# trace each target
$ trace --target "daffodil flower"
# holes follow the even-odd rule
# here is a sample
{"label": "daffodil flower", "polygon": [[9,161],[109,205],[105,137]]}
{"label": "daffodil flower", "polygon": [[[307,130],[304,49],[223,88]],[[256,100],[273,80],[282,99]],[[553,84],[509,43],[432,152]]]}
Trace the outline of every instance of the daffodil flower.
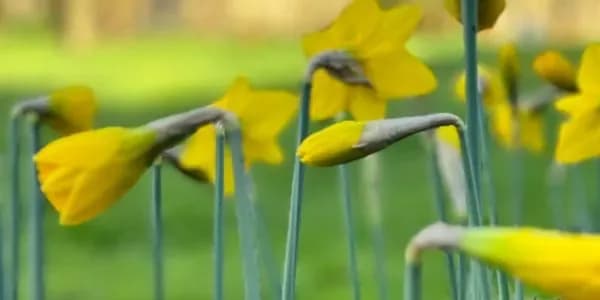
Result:
{"label": "daffodil flower", "polygon": [[52,141],[37,153],[34,158],[42,191],[48,200],[60,215],[60,223],[64,225],[77,225],[94,217],[105,210],[130,189],[159,154],[193,132],[200,126],[223,118],[228,114],[216,108],[209,107],[167,117],[136,128],[110,127],[78,133]]}
{"label": "daffodil flower", "polygon": [[[478,1],[478,29],[479,31],[491,28],[494,26],[497,20],[504,10],[506,5],[505,0],[489,0],[485,1]],[[461,12],[462,2],[461,0],[445,0],[445,6],[448,12],[458,21],[462,23],[462,16]]]}
{"label": "daffodil flower", "polygon": [[332,125],[307,137],[298,148],[297,155],[304,164],[316,166],[329,166],[341,164],[353,161],[379,151],[399,140],[422,131],[448,125],[460,126],[462,122],[459,118],[451,114],[440,113],[428,115],[379,120],[365,122],[361,121],[343,121]]}
{"label": "daffodil flower", "polygon": [[556,149],[555,158],[557,162],[567,164],[578,163],[596,157],[600,155],[600,85],[597,84],[600,80],[600,45],[590,45],[584,52],[577,77],[577,85],[580,91],[576,94],[568,95],[558,100],[555,105],[558,110],[568,115],[568,119],[561,124],[560,129],[558,143]]}
{"label": "daffodil flower", "polygon": [[[264,162],[270,164],[280,164],[283,160],[283,154],[277,138],[297,109],[297,103],[296,96],[291,93],[282,91],[256,90],[251,87],[247,79],[243,78],[238,78],[223,97],[211,105],[215,107],[231,113],[237,117],[242,131],[242,146],[247,168],[256,162]],[[188,140],[178,153],[171,153],[170,157],[177,156],[178,166],[197,179],[214,183],[215,179],[216,141],[216,126],[210,125],[198,129]],[[230,150],[226,148],[224,165],[225,175],[225,195],[231,195],[234,191],[234,182],[231,155]]]}
{"label": "daffodil flower", "polygon": [[537,75],[549,83],[563,91],[572,92],[576,92],[578,89],[576,81],[576,67],[566,58],[560,53],[556,51],[549,50],[537,55],[533,63],[533,69]]}
{"label": "daffodil flower", "polygon": [[93,92],[90,88],[83,86],[74,86],[61,89],[56,91],[47,96],[44,96],[33,100],[20,103],[15,107],[15,115],[32,112],[37,114],[41,119],[42,122],[46,123],[57,132],[63,135],[67,135],[82,131],[90,130],[93,126],[94,117],[96,112],[96,102]]}
{"label": "daffodil flower", "polygon": [[406,50],[404,44],[421,19],[421,10],[418,6],[405,4],[396,6],[388,10],[382,10],[376,0],[353,0],[341,13],[335,21],[323,30],[305,36],[303,42],[305,54],[312,59],[325,57],[331,60],[312,73],[311,118],[317,120],[332,118],[341,112],[348,111],[357,120],[368,120],[384,118],[387,100],[426,94],[434,89],[438,83],[430,69]]}
{"label": "daffodil flower", "polygon": [[421,252],[431,248],[456,249],[494,267],[498,267],[527,284],[553,296],[558,296],[566,300],[591,300],[600,298],[600,287],[597,283],[597,279],[600,275],[598,269],[600,262],[600,236],[589,234],[577,234],[531,228],[469,227],[452,226],[441,223],[437,223],[426,228],[413,238],[407,250],[407,257],[413,261],[418,260]]}
{"label": "daffodil flower", "polygon": [[[530,106],[525,102],[519,102],[516,106],[509,100],[507,88],[500,75],[485,67],[480,67],[480,91],[486,112],[489,116],[493,133],[501,145],[509,149],[513,149],[521,146],[530,151],[535,153],[539,153],[544,149],[545,141],[543,127],[543,119],[538,108]],[[456,80],[455,91],[459,99],[465,101],[464,82],[464,73]],[[515,131],[518,130],[518,143],[515,137]]]}

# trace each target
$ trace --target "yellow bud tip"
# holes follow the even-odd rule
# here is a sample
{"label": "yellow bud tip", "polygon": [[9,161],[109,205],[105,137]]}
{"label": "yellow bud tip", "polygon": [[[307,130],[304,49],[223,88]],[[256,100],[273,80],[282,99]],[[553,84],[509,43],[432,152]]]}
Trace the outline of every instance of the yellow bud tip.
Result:
{"label": "yellow bud tip", "polygon": [[533,69],[537,75],[549,83],[561,89],[568,91],[577,91],[576,76],[576,69],[566,58],[556,51],[546,51],[536,57],[533,63]]}
{"label": "yellow bud tip", "polygon": [[332,125],[309,136],[304,140],[298,148],[296,153],[300,160],[305,164],[315,166],[331,166],[351,161],[366,155],[353,147],[360,141],[365,122],[348,121],[344,121]]}

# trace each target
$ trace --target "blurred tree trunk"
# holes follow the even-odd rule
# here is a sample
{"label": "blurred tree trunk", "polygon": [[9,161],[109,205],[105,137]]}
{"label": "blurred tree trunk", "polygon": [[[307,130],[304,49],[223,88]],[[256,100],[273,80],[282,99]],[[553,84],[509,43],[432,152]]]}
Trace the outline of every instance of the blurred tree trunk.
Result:
{"label": "blurred tree trunk", "polygon": [[96,5],[97,1],[93,0],[62,0],[63,2],[62,22],[63,41],[69,48],[79,49],[88,47],[94,44],[97,36]]}

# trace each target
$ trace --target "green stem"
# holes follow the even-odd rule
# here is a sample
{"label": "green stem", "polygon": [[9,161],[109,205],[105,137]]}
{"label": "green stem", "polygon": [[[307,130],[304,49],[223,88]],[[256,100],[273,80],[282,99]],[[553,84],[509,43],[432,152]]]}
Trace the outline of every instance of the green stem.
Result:
{"label": "green stem", "polygon": [[224,185],[224,158],[225,136],[223,130],[219,128],[216,135],[216,154],[215,177],[214,203],[213,232],[214,262],[214,300],[223,300],[224,288],[223,280],[224,278],[224,248],[223,243],[224,239],[223,234],[223,223]]}
{"label": "green stem", "polygon": [[581,173],[583,173],[582,165],[574,165],[570,170],[573,175],[574,176],[570,176],[571,187],[573,208],[574,216],[574,224],[580,231],[585,232],[590,232],[592,228],[591,227],[591,222],[589,214],[589,208],[587,198],[586,188],[585,181],[585,176]]}
{"label": "green stem", "polygon": [[[44,235],[43,231],[44,217],[44,198],[41,192],[35,165],[32,165],[33,197],[31,207],[31,264],[32,296],[34,300],[43,300],[45,297],[44,270]],[[41,124],[36,117],[31,124],[31,156],[35,155],[41,147],[40,134]]]}
{"label": "green stem", "polygon": [[343,164],[338,166],[339,177],[340,181],[341,196],[343,209],[344,222],[348,241],[348,254],[349,274],[352,286],[353,296],[353,300],[360,300],[361,296],[360,289],[360,283],[359,276],[356,253],[356,246],[354,225],[353,218],[352,204],[350,194],[347,171],[347,166]]}
{"label": "green stem", "polygon": [[253,187],[254,183],[249,173],[247,177],[250,192],[250,196],[253,210],[253,218],[257,228],[257,235],[258,247],[260,258],[265,267],[266,272],[271,290],[272,298],[275,299],[279,299],[281,295],[280,270],[276,260],[269,232],[269,228],[265,222],[264,214],[262,212],[261,205],[256,199],[256,194]]}
{"label": "green stem", "polygon": [[563,201],[564,193],[564,182],[562,174],[558,173],[562,171],[557,169],[561,167],[553,163],[547,170],[548,184],[548,205],[551,209],[552,217],[552,225],[556,228],[560,230],[566,230],[567,228],[564,216],[565,209]]}
{"label": "green stem", "polygon": [[458,266],[459,266],[457,282],[458,282],[458,291],[459,299],[462,300],[468,299],[466,298],[468,286],[467,281],[468,283],[468,260],[464,253],[459,253],[458,256]]}
{"label": "green stem", "polygon": [[[10,210],[9,208],[10,216],[9,238],[10,256],[9,262],[10,268],[7,290],[8,299],[13,300],[18,300],[20,249],[21,218],[21,196],[19,191],[20,183],[20,151],[19,122],[20,120],[18,116],[11,116],[10,128],[8,144],[10,148],[9,158],[10,168],[11,192]],[[0,280],[0,292],[2,292],[2,280]]]}
{"label": "green stem", "polygon": [[[298,253],[299,234],[302,204],[304,179],[304,166],[296,155],[294,162],[294,167],[293,180],[291,193],[289,219],[286,246],[282,293],[282,300],[295,300],[295,290],[297,259]],[[298,126],[298,131],[296,145],[296,149],[308,133],[310,104],[311,82],[307,80],[303,83]]]}
{"label": "green stem", "polygon": [[365,194],[364,198],[366,203],[368,221],[373,239],[374,263],[374,271],[375,277],[378,287],[379,300],[386,300],[389,298],[388,293],[385,254],[385,238],[383,226],[381,197],[379,193],[380,183],[380,158],[379,154],[375,153],[360,160],[363,164],[362,173],[362,177]]}
{"label": "green stem", "polygon": [[162,193],[161,170],[161,162],[159,161],[154,163],[152,170],[152,188],[151,211],[152,244],[153,252],[153,268],[154,290],[154,300],[160,300],[164,299],[164,264],[163,239],[162,204]]}
{"label": "green stem", "polygon": [[245,300],[257,300],[261,299],[260,288],[260,274],[257,261],[256,230],[253,218],[253,209],[249,197],[248,186],[246,176],[244,159],[242,149],[242,141],[240,129],[229,129],[227,132],[227,138],[231,150],[233,163],[236,198],[236,213],[238,220],[238,226],[240,234],[244,268],[245,292]]}
{"label": "green stem", "polygon": [[[434,141],[430,150],[431,156],[431,175],[433,186],[434,201],[439,221],[446,222],[448,221],[447,213],[443,193],[442,180],[439,168],[439,159],[435,148],[436,146]],[[448,270],[452,299],[457,300],[459,299],[458,291],[457,272],[455,265],[454,257],[450,251],[444,251]]]}
{"label": "green stem", "polygon": [[413,262],[406,262],[405,269],[405,274],[404,297],[405,300],[421,300],[421,267],[419,263]]}

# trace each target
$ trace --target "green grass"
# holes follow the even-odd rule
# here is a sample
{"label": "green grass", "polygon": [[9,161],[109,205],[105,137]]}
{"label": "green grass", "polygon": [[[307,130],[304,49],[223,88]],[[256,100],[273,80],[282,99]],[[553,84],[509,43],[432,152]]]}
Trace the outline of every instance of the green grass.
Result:
{"label": "green grass", "polygon": [[[24,36],[3,33],[0,37],[0,96],[9,101],[0,101],[0,119],[4,125],[12,101],[70,83],[88,83],[96,89],[102,103],[99,125],[137,125],[168,113],[196,106],[219,97],[237,74],[247,74],[258,86],[296,89],[305,62],[296,41],[270,41],[198,40],[185,35],[170,37],[148,37],[133,41],[115,41],[82,53],[68,53],[57,48],[49,35],[37,34]],[[150,177],[148,173],[133,190],[100,217],[79,227],[59,228],[56,214],[49,208],[46,214],[48,299],[108,299],[115,300],[150,299],[152,277],[149,226]],[[169,168],[164,169],[165,216],[166,290],[168,299],[210,299],[212,284],[211,228],[212,224],[212,191],[209,185],[197,185]],[[301,236],[298,290],[300,299],[348,299],[351,292],[347,275],[345,245],[335,169],[308,168]],[[435,216],[426,160],[421,138],[413,137],[388,149],[383,153],[382,180],[389,279],[392,300],[402,296],[403,253],[410,236],[423,226],[435,221]],[[440,81],[440,88],[429,97],[412,101],[392,102],[389,116],[448,110],[462,114],[462,108],[451,93],[452,80],[461,67],[461,42],[454,38],[438,40],[422,37],[411,41],[411,49],[417,50],[434,69]],[[258,165],[253,170],[259,200],[265,209],[264,215],[271,232],[279,262],[283,261],[285,234],[287,222],[295,121],[281,138],[287,154],[285,164],[275,167]],[[551,158],[552,137],[543,156],[526,156],[526,224],[549,226],[549,212],[543,209],[545,201],[545,169]],[[358,251],[364,299],[373,299],[376,292],[369,237],[361,197],[360,173],[359,164],[351,164],[349,169],[357,215]],[[226,298],[242,299],[240,262],[232,201],[226,204]],[[441,252],[425,255],[424,299],[449,299],[448,286]],[[505,221],[509,210],[507,155],[496,147],[492,154],[498,197]],[[526,49],[523,57],[524,85],[529,90],[540,85],[528,69],[535,49]],[[491,62],[495,55],[486,46],[482,60]],[[25,175],[29,176],[28,157],[22,161]],[[2,190],[6,191],[6,172],[0,178]],[[2,141],[2,158],[6,157],[6,144]],[[553,113],[548,124],[554,124],[557,118]],[[549,126],[548,136],[553,137],[554,128]],[[2,168],[7,170],[6,159],[1,159]],[[570,51],[572,58],[580,50]],[[24,184],[27,200],[30,193]],[[322,125],[314,123],[313,130]]]}

